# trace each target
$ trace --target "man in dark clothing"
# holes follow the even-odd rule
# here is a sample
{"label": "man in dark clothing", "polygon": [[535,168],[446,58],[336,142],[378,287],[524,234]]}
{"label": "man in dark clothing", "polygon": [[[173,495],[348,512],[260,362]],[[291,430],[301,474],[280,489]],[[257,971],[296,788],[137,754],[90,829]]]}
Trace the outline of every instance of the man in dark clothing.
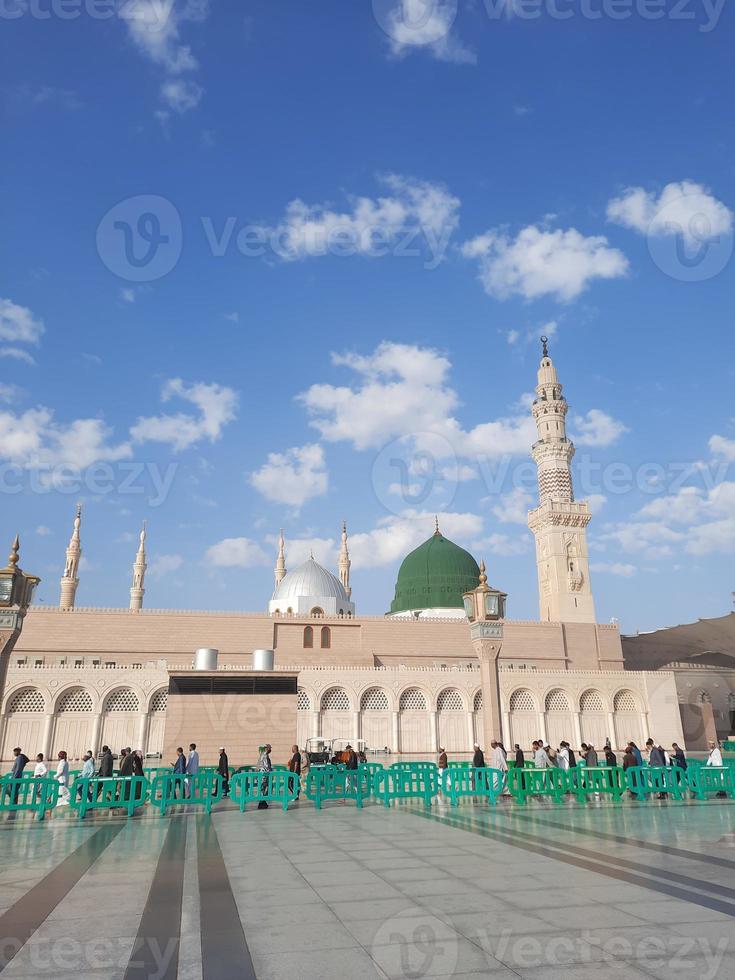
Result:
{"label": "man in dark clothing", "polygon": [[687,763],[685,755],[682,749],[678,746],[677,742],[672,744],[673,754],[673,761],[676,766],[683,770],[687,770]]}
{"label": "man in dark clothing", "polygon": [[473,768],[485,768],[485,761],[484,754],[479,745],[475,742],[474,748],[474,752],[472,764]]}
{"label": "man in dark clothing", "polygon": [[183,747],[177,747],[177,758],[173,766],[173,773],[178,777],[174,782],[174,797],[178,798],[183,789],[183,785],[185,780],[186,768],[186,757],[184,753]]}
{"label": "man in dark clothing", "polygon": [[100,760],[98,775],[101,778],[110,778],[113,774],[114,762],[112,753],[108,745],[104,745],[102,748],[102,754]]}
{"label": "man in dark clothing", "polygon": [[[20,747],[13,748],[14,760],[10,775],[12,779],[20,779],[29,760],[27,756],[22,751]],[[12,795],[13,803],[17,804],[19,796],[20,787],[20,783],[13,784]]]}
{"label": "man in dark clothing", "polygon": [[[130,748],[121,749],[121,755],[119,773],[120,777],[133,777],[133,759],[132,752]],[[122,792],[122,798],[126,803],[130,798],[130,783],[126,783]]]}
{"label": "man in dark clothing", "polygon": [[660,746],[652,745],[650,749],[649,761],[651,767],[666,767],[666,759],[664,749]]}
{"label": "man in dark clothing", "polygon": [[517,769],[523,769],[525,764],[525,756],[523,751],[517,742],[514,747],[515,749],[515,764]]}
{"label": "man in dark clothing", "polygon": [[298,745],[292,745],[292,756],[288,764],[288,771],[296,775],[295,786],[297,792],[296,797],[297,801],[300,796],[301,755]]}
{"label": "man in dark clothing", "polygon": [[571,747],[569,743],[565,741],[564,744],[567,749],[569,757],[569,768],[576,768],[577,764],[575,754]]}
{"label": "man in dark clothing", "polygon": [[222,778],[223,782],[223,796],[229,796],[229,764],[227,755],[224,747],[220,747],[220,752],[218,764],[218,772]]}

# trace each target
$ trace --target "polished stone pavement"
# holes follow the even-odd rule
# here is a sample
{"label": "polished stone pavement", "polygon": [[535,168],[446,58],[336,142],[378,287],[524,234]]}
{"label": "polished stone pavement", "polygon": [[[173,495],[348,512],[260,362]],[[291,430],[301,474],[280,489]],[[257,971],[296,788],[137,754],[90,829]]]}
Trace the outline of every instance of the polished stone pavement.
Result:
{"label": "polished stone pavement", "polygon": [[305,801],[284,812],[218,808],[210,818],[196,810],[164,818],[149,810],[129,819],[97,814],[80,822],[64,812],[39,825],[25,817],[0,823],[0,971],[4,978],[207,980],[255,977],[270,980],[454,977],[543,980],[614,977],[719,980],[735,977],[735,803],[720,800],[707,803],[533,804],[522,807],[504,800],[494,809],[485,805],[380,807],[329,804],[319,813]]}

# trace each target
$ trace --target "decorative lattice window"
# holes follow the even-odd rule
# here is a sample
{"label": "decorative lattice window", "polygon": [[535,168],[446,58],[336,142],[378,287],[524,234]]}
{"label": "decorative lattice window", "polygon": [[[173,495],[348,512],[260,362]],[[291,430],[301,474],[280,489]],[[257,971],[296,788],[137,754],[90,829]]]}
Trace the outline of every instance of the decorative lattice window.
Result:
{"label": "decorative lattice window", "polygon": [[614,710],[622,712],[633,712],[637,711],[637,703],[634,694],[626,689],[616,694],[614,700]]}
{"label": "decorative lattice window", "polygon": [[510,700],[510,711],[536,711],[535,701],[531,692],[525,689],[521,689],[512,693]]}
{"label": "decorative lattice window", "polygon": [[104,708],[105,712],[134,712],[139,710],[139,700],[136,694],[130,689],[120,689],[110,694],[105,702]]}
{"label": "decorative lattice window", "polygon": [[439,694],[437,701],[437,709],[440,711],[464,710],[464,703],[461,695],[459,691],[455,689],[446,689]]}
{"label": "decorative lattice window", "polygon": [[26,688],[16,693],[11,699],[7,710],[12,713],[17,712],[27,712],[42,713],[45,709],[45,700],[43,695],[38,689],[32,688]]}
{"label": "decorative lattice window", "polygon": [[350,700],[346,691],[342,688],[332,688],[323,694],[321,705],[321,710],[346,711],[350,710]]}
{"label": "decorative lattice window", "polygon": [[698,703],[704,704],[705,703],[712,703],[712,698],[708,691],[703,690],[698,693],[697,698]]}
{"label": "decorative lattice window", "polygon": [[584,712],[601,712],[604,710],[602,698],[599,692],[592,690],[583,693],[580,699],[580,710]]}
{"label": "decorative lattice window", "polygon": [[311,710],[311,703],[308,694],[302,689],[298,687],[297,694],[297,710]]}
{"label": "decorative lattice window", "polygon": [[318,618],[322,618],[324,615],[324,610],[320,607],[313,607],[310,611],[310,616]]}
{"label": "decorative lattice window", "polygon": [[548,693],[545,700],[545,710],[548,712],[566,712],[570,710],[570,703],[565,692],[561,690],[553,690]]}
{"label": "decorative lattice window", "polygon": [[62,697],[58,706],[57,713],[63,713],[90,712],[93,710],[93,699],[89,692],[81,688],[77,688],[67,692]]}
{"label": "decorative lattice window", "polygon": [[153,697],[151,701],[150,711],[153,713],[163,712],[167,711],[168,691],[164,689],[157,692]]}
{"label": "decorative lattice window", "polygon": [[474,695],[473,708],[475,712],[481,711],[483,707],[483,701],[482,690],[480,690]]}
{"label": "decorative lattice window", "polygon": [[361,710],[389,710],[389,702],[388,697],[385,691],[379,688],[371,688],[363,694],[361,701]]}
{"label": "decorative lattice window", "polygon": [[403,692],[400,698],[399,707],[401,711],[423,710],[427,710],[427,703],[424,695],[419,689],[411,688]]}

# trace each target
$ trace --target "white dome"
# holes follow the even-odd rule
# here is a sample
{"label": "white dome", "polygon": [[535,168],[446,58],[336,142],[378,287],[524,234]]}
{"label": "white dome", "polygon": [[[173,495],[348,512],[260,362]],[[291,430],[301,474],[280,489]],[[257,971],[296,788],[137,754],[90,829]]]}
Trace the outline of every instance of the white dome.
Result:
{"label": "white dome", "polygon": [[337,578],[311,557],[285,576],[276,588],[273,594],[273,601],[278,601],[286,605],[296,606],[299,599],[306,598],[320,599],[331,598],[347,606],[351,604],[343,586]]}

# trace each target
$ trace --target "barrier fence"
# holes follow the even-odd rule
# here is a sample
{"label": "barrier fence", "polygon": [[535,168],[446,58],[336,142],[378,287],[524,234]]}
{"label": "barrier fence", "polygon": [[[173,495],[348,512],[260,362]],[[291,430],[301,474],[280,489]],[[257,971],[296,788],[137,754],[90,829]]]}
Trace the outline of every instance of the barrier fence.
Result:
{"label": "barrier fence", "polygon": [[283,810],[287,810],[290,803],[298,797],[299,791],[299,778],[296,774],[283,770],[275,770],[267,773],[262,771],[250,772],[237,772],[230,781],[230,795],[234,802],[238,804],[241,812],[244,812],[248,803],[280,803]]}

